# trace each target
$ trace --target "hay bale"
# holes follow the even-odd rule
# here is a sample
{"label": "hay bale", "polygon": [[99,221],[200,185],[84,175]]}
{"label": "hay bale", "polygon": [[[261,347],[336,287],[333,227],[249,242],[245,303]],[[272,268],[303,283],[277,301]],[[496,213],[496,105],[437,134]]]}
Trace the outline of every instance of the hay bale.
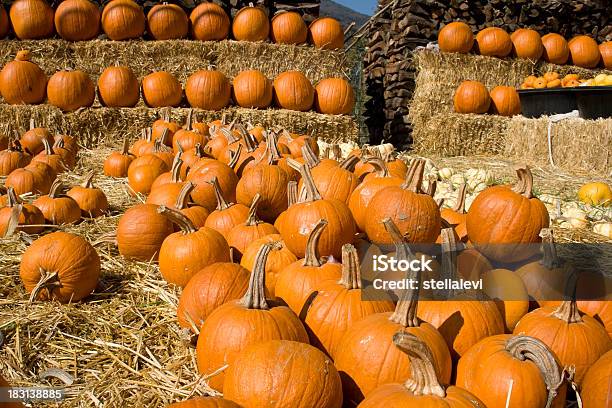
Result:
{"label": "hay bale", "polygon": [[270,78],[285,70],[298,70],[304,72],[314,84],[325,76],[343,76],[349,73],[354,61],[355,55],[346,57],[343,52],[318,49],[310,46],[303,46],[231,41],[207,42],[187,40],[149,41],[138,40],[122,41],[97,40],[78,42],[69,42],[58,39],[48,40],[3,40],[0,52],[0,63],[3,65],[13,59],[18,50],[27,49],[32,52],[34,61],[49,75],[66,68],[80,69],[87,73],[95,80],[106,67],[115,63],[129,66],[139,78],[158,70],[168,71],[184,82],[191,73],[214,65],[231,78],[243,69],[259,69]]}
{"label": "hay bale", "polygon": [[413,131],[414,149],[420,154],[431,154],[445,156],[494,155],[503,152],[507,126],[509,122],[509,118],[493,115],[458,114],[454,113],[440,113],[433,116],[419,127],[415,127]]}
{"label": "hay bale", "polygon": [[[555,165],[566,170],[578,170],[591,172],[598,175],[610,176],[612,168],[612,119],[586,120],[577,118],[560,121],[552,125],[552,155]],[[520,158],[529,162],[544,164],[549,164],[548,141],[548,118],[529,119],[518,116],[511,119],[506,129],[507,135],[503,153],[508,156]]]}
{"label": "hay bale", "polygon": [[[0,104],[0,123],[9,123],[15,128],[23,131],[29,127],[30,118],[34,118],[37,125],[49,128],[54,132],[70,134],[77,137],[84,146],[93,147],[102,145],[109,146],[117,145],[126,136],[132,139],[139,137],[142,128],[150,126],[160,115],[162,111],[169,111],[171,119],[182,123],[187,116],[188,108],[149,108],[145,107],[127,108],[112,108],[96,107],[80,109],[74,112],[63,114],[59,109],[49,105],[14,105]],[[259,110],[231,107],[220,111],[206,111],[194,108],[194,118],[199,121],[211,121],[225,114],[228,120],[236,119],[241,122],[248,122],[269,127],[280,126],[292,132],[313,134],[322,140],[333,140],[356,141],[358,137],[358,127],[353,118],[345,115],[324,115],[312,112],[301,112],[278,109]]]}

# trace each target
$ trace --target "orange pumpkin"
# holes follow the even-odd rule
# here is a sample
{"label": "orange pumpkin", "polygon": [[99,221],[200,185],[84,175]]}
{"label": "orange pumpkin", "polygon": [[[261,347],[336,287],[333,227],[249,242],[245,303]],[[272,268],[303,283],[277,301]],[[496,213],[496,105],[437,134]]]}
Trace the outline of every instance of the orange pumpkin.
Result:
{"label": "orange pumpkin", "polygon": [[604,407],[610,405],[612,392],[612,382],[610,382],[610,368],[612,365],[612,351],[608,351],[595,362],[591,365],[586,374],[583,381],[580,394],[582,399],[582,406],[586,408]]}
{"label": "orange pumpkin", "polygon": [[451,22],[443,27],[438,34],[438,43],[441,51],[468,54],[473,47],[474,41],[474,36],[471,28],[465,22]]}
{"label": "orange pumpkin", "polygon": [[327,78],[320,81],[315,88],[315,108],[319,113],[336,115],[352,113],[355,103],[355,99],[354,92],[350,83],[343,78]]}
{"label": "orange pumpkin", "polygon": [[213,178],[210,182],[214,192],[217,202],[217,207],[211,212],[206,221],[205,226],[213,229],[219,232],[225,237],[227,237],[230,231],[237,225],[246,221],[249,213],[249,208],[242,204],[236,204],[228,201],[224,198],[224,194],[220,187],[217,179]]}
{"label": "orange pumpkin", "polygon": [[191,75],[187,80],[185,87],[185,93],[190,106],[207,110],[220,110],[224,108],[229,104],[231,93],[231,88],[229,80],[222,72],[214,70],[200,70]]}
{"label": "orange pumpkin", "polygon": [[61,155],[55,152],[55,148],[52,148],[47,139],[43,139],[44,150],[32,158],[32,163],[42,162],[48,165],[53,169],[55,173],[61,173],[68,170],[68,164]]}
{"label": "orange pumpkin", "polygon": [[599,49],[601,57],[602,62],[605,69],[610,70],[612,70],[612,41],[609,41],[602,43],[599,45]]}
{"label": "orange pumpkin", "polygon": [[504,86],[497,86],[490,91],[491,102],[491,106],[493,113],[503,116],[513,116],[521,113],[521,108],[520,99],[518,93],[514,87]]}
{"label": "orange pumpkin", "polygon": [[73,111],[82,107],[89,107],[93,104],[95,97],[95,85],[86,73],[78,70],[73,71],[59,71],[52,75],[47,84],[47,95],[49,103],[65,111]]}
{"label": "orange pumpkin", "polygon": [[504,319],[506,331],[511,332],[519,321],[529,310],[529,296],[526,288],[521,278],[512,271],[505,269],[492,269],[481,273],[480,278],[483,283],[483,291],[491,299],[495,301],[501,314]]}
{"label": "orange pumpkin", "polygon": [[46,94],[47,78],[45,74],[37,64],[31,62],[31,52],[26,50],[21,50],[16,53],[15,60],[7,63],[2,69],[0,73],[0,92],[6,103],[13,104],[35,104],[43,102]]}
{"label": "orange pumpkin", "polygon": [[100,259],[96,251],[90,243],[80,235],[59,231],[43,236],[32,243],[23,254],[20,265],[20,276],[26,290],[30,295],[30,302],[36,299],[43,300],[56,300],[62,303],[76,302],[91,294],[96,287],[100,274]]}
{"label": "orange pumpkin", "polygon": [[298,45],[306,42],[308,34],[308,29],[300,14],[296,12],[281,11],[274,16],[271,21],[271,39],[274,43],[289,44],[294,44]]}
{"label": "orange pumpkin", "polygon": [[44,216],[38,207],[30,204],[23,204],[12,187],[8,187],[6,197],[6,207],[0,209],[0,237],[4,237],[16,230],[22,231],[28,234],[37,234],[42,232],[45,221]]}
{"label": "orange pumpkin", "polygon": [[[268,340],[292,340],[307,343],[308,337],[303,325],[295,313],[285,306],[278,305],[265,298],[265,264],[272,246],[264,245],[257,254],[255,266],[250,277],[249,286],[243,298],[240,300],[227,303],[214,310],[205,321],[201,328],[196,350],[198,371],[203,374],[210,373],[229,363],[230,370],[239,354],[250,345],[263,343]],[[217,390],[224,389],[224,383],[228,370],[209,378],[209,386]],[[227,335],[229,329],[233,336]]]}
{"label": "orange pumpkin", "polygon": [[574,65],[585,68],[594,68],[599,64],[601,57],[597,43],[593,38],[585,35],[580,35],[571,39],[568,44],[569,46],[571,60]]}
{"label": "orange pumpkin", "polygon": [[229,17],[221,7],[214,3],[202,2],[190,14],[191,29],[193,38],[202,41],[214,41],[226,39],[229,33],[230,25]]}
{"label": "orange pumpkin", "polygon": [[512,34],[511,39],[513,46],[513,54],[519,58],[528,59],[535,61],[538,61],[542,56],[544,49],[540,35],[535,30],[527,29],[519,29]]}
{"label": "orange pumpkin", "polygon": [[159,157],[151,153],[140,156],[132,161],[128,169],[128,183],[132,192],[146,195],[150,193],[152,185],[157,177],[169,169],[168,165]]}
{"label": "orange pumpkin", "polygon": [[512,51],[513,44],[510,36],[506,31],[501,28],[495,27],[488,27],[479,32],[476,37],[476,41],[480,55],[493,56],[502,58],[508,56]]}
{"label": "orange pumpkin", "polygon": [[161,107],[170,106],[175,107],[179,105],[182,99],[182,88],[180,82],[170,73],[163,71],[158,71],[145,76],[142,80],[142,89],[143,99],[146,105],[150,107]]}
{"label": "orange pumpkin", "polygon": [[132,107],[136,105],[140,97],[140,87],[138,79],[130,68],[126,66],[112,66],[105,69],[100,76],[98,80],[98,93],[100,101],[103,106],[114,107]]}
{"label": "orange pumpkin", "polygon": [[54,29],[54,10],[49,6],[45,0],[15,0],[11,5],[9,12],[11,24],[17,38],[21,40],[38,39],[48,38],[53,35]]}
{"label": "orange pumpkin", "polygon": [[535,338],[523,335],[497,335],[483,339],[471,348],[458,362],[456,385],[471,392],[489,407],[499,406],[529,408],[537,408],[548,406],[560,408],[565,405],[566,387],[564,383],[564,372],[552,351],[542,342]]}
{"label": "orange pumpkin", "polygon": [[162,206],[158,206],[158,212],[166,217],[173,223],[180,227],[181,231],[171,234],[163,240],[159,253],[159,264],[160,272],[167,282],[183,287],[188,283],[192,276],[202,269],[217,262],[229,262],[229,247],[223,236],[216,231],[206,227],[198,229],[194,226],[193,222],[179,211]]}
{"label": "orange pumpkin", "polygon": [[273,84],[275,104],[280,108],[299,111],[307,111],[311,109],[313,105],[315,96],[315,90],[306,76],[300,72],[296,71],[287,71],[278,75],[274,80]]}
{"label": "orange pumpkin", "polygon": [[93,183],[93,178],[95,173],[92,169],[86,176],[83,182],[80,186],[76,186],[70,189],[66,194],[67,196],[72,198],[78,205],[81,210],[82,216],[92,218],[98,217],[108,212],[109,204],[106,195],[101,189],[94,186]]}
{"label": "orange pumpkin", "polygon": [[414,334],[400,331],[393,335],[393,342],[403,353],[407,354],[410,361],[410,377],[403,383],[390,383],[382,385],[371,392],[358,407],[362,408],[397,407],[410,407],[414,406],[460,408],[484,408],[485,406],[478,398],[465,389],[455,386],[441,387],[433,363],[432,352],[426,343]]}
{"label": "orange pumpkin", "polygon": [[270,106],[272,102],[273,93],[272,88],[272,83],[264,74],[257,70],[247,70],[241,72],[234,78],[232,92],[233,90],[233,98],[237,105],[247,108],[266,108]]}
{"label": "orange pumpkin", "polygon": [[270,32],[270,22],[265,10],[259,7],[248,6],[243,8],[233,17],[232,28],[232,33],[235,40],[242,41],[250,41],[254,42],[267,40]]}
{"label": "orange pumpkin", "polygon": [[13,140],[6,150],[0,151],[0,176],[6,176],[16,169],[27,166],[31,162],[31,157],[28,153],[23,151],[19,140]]}
{"label": "orange pumpkin", "polygon": [[184,10],[176,4],[168,4],[164,3],[154,5],[147,14],[147,21],[148,33],[156,40],[166,40],[181,39],[187,37],[189,26],[189,20]]}
{"label": "orange pumpkin", "polygon": [[128,169],[131,163],[135,157],[129,151],[129,146],[127,136],[123,143],[123,147],[121,152],[112,152],[106,159],[104,163],[103,170],[105,175],[108,176],[118,178],[123,177],[127,177]]}
{"label": "orange pumpkin", "polygon": [[544,48],[543,55],[544,60],[550,63],[561,65],[566,64],[569,58],[570,53],[569,46],[564,37],[559,34],[554,33],[550,33],[540,37]]}
{"label": "orange pumpkin", "polygon": [[491,104],[491,99],[487,88],[481,83],[477,81],[463,81],[455,92],[453,100],[454,111],[460,113],[471,113],[482,114],[487,112]]}
{"label": "orange pumpkin", "polygon": [[308,42],[318,48],[327,49],[339,49],[344,47],[344,32],[340,23],[337,19],[330,17],[321,17],[314,20],[310,25],[308,29]]}
{"label": "orange pumpkin", "polygon": [[173,224],[168,218],[162,215],[157,212],[157,206],[149,204],[140,204],[130,208],[121,216],[117,227],[116,236],[119,253],[126,258],[138,260],[146,262],[157,260],[160,248],[165,238],[173,232]]}
{"label": "orange pumpkin", "polygon": [[237,404],[221,397],[216,397],[208,396],[206,397],[195,397],[181,402],[173,403],[167,406],[167,408],[242,408]]}
{"label": "orange pumpkin", "polygon": [[17,168],[10,173],[5,180],[5,187],[13,187],[17,195],[27,194],[25,193],[46,194],[49,192],[52,183],[56,176],[56,174],[52,168],[45,163],[39,162],[35,163],[32,163],[23,168]]}
{"label": "orange pumpkin", "polygon": [[232,168],[225,164],[215,160],[203,158],[193,165],[187,177],[186,181],[190,181],[196,186],[191,195],[192,199],[195,203],[204,207],[210,211],[214,210],[217,205],[217,201],[215,193],[215,189],[210,182],[216,177],[220,190],[225,198],[231,202],[235,201],[236,195],[236,187],[238,183],[238,178]]}
{"label": "orange pumpkin", "polygon": [[547,209],[541,201],[533,197],[532,191],[533,185],[533,176],[527,166],[517,166],[516,171],[520,181],[512,188],[505,186],[495,186],[487,188],[476,197],[467,214],[466,225],[470,241],[486,256],[491,259],[504,262],[516,262],[527,259],[535,253],[534,249],[524,245],[540,242],[540,232],[542,228],[547,228],[549,224],[549,217]]}
{"label": "orange pumpkin", "polygon": [[[273,407],[271,406],[298,408],[338,408],[342,406],[342,389],[339,375],[331,361],[322,353],[311,345],[281,339],[255,343],[244,349],[237,357],[227,371],[225,384],[223,388],[224,396],[245,408]],[[278,362],[292,362],[286,366]]]}
{"label": "orange pumpkin", "polygon": [[60,3],[56,10],[54,19],[57,32],[64,39],[70,41],[81,41],[93,39],[98,35],[100,28],[100,13],[98,6],[88,0],[67,0]]}
{"label": "orange pumpkin", "polygon": [[72,224],[81,220],[81,211],[77,202],[69,196],[62,194],[63,186],[59,179],[56,179],[52,185],[48,195],[41,196],[32,203],[41,210],[47,223],[55,225]]}
{"label": "orange pumpkin", "polygon": [[140,5],[131,0],[112,0],[103,8],[101,22],[104,33],[112,40],[125,40],[134,39],[142,36],[145,30],[145,15]]}
{"label": "orange pumpkin", "polygon": [[227,235],[227,242],[234,250],[239,260],[250,243],[270,234],[277,234],[278,232],[272,224],[261,221],[257,216],[257,211],[261,196],[257,193],[253,198],[246,221],[235,226],[231,229]]}

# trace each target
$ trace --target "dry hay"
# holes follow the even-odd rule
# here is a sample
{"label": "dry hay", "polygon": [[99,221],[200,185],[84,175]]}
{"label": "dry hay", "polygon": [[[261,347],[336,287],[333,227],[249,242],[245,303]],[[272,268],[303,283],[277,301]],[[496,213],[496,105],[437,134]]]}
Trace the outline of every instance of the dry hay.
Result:
{"label": "dry hay", "polygon": [[240,71],[246,69],[259,69],[271,79],[280,72],[288,70],[297,70],[305,73],[314,84],[322,78],[348,75],[354,62],[347,59],[341,51],[322,50],[314,47],[264,43],[242,42],[227,40],[216,42],[205,42],[188,40],[148,41],[139,40],[125,41],[96,40],[80,42],[69,42],[57,39],[31,41],[3,40],[0,52],[0,63],[3,65],[12,60],[19,49],[29,49],[33,55],[32,61],[36,63],[49,75],[66,68],[79,69],[87,73],[95,80],[107,66],[116,64],[129,66],[139,78],[155,71],[165,70],[173,74],[183,83],[192,72],[214,66],[232,78]]}
{"label": "dry hay", "polygon": [[[567,170],[577,169],[590,172],[595,175],[612,177],[612,119],[587,120],[581,119],[568,119],[552,124],[552,154],[554,165]],[[506,143],[503,152],[506,156],[516,157],[531,163],[549,164],[548,139],[548,118],[530,119],[518,116],[511,119],[507,127]]]}
{"label": "dry hay", "polygon": [[[96,245],[102,261],[102,275],[95,293],[84,302],[72,305],[61,305],[55,302],[37,302],[28,306],[26,294],[19,277],[19,261],[26,244],[17,237],[0,240],[0,334],[0,373],[15,386],[65,385],[57,379],[41,380],[38,376],[50,369],[61,369],[74,378],[74,383],[66,387],[67,399],[61,407],[107,407],[130,406],[162,407],[192,395],[215,394],[196,370],[195,351],[176,322],[176,306],[180,292],[161,278],[157,266],[145,263],[128,261],[119,256],[115,247],[108,244]],[[85,221],[78,225],[61,229],[84,235],[91,243],[98,240],[100,236],[115,229],[121,213],[128,207],[138,202],[128,194],[123,181],[101,176],[93,181],[108,195],[112,213],[107,217]],[[100,168],[110,149],[98,149],[94,151],[81,151],[79,166],[75,171],[61,176],[67,183],[74,184],[87,169]]]}
{"label": "dry hay", "polygon": [[485,154],[500,154],[503,150],[506,130],[509,120],[508,118],[495,115],[485,115],[442,113],[433,116],[419,127],[415,127],[412,134],[414,143],[413,148],[420,154],[431,154],[443,156],[461,156]]}
{"label": "dry hay", "polygon": [[[63,115],[59,109],[49,105],[14,105],[0,104],[0,123],[9,124],[15,128],[25,129],[29,128],[30,118],[34,118],[37,126],[47,127],[54,132],[65,133],[78,137],[83,145],[91,147],[101,145],[115,145],[126,136],[131,139],[139,138],[142,128],[151,126],[152,122],[160,117],[161,112],[169,112],[171,119],[183,124],[189,108],[149,108],[145,107],[127,108],[108,108],[98,107],[86,108]],[[248,122],[269,127],[279,126],[293,132],[313,134],[322,140],[357,140],[358,136],[357,124],[352,117],[344,115],[325,115],[312,112],[301,112],[279,109],[260,110],[231,107],[220,111],[207,111],[194,109],[194,119],[200,121],[210,121],[221,118],[225,114],[228,121],[236,119],[240,122]]]}

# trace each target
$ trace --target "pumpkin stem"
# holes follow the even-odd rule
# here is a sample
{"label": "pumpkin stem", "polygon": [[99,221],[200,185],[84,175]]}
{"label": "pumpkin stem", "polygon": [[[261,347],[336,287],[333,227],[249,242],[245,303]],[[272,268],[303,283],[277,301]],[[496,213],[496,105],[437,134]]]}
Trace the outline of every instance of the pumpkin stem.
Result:
{"label": "pumpkin stem", "polygon": [[309,143],[305,143],[302,147],[301,149],[302,155],[306,164],[311,168],[315,167],[320,164],[320,160],[319,158],[314,152],[312,148]]}
{"label": "pumpkin stem", "polygon": [[467,185],[468,184],[464,183],[460,186],[459,191],[458,193],[456,205],[451,209],[455,212],[461,214],[465,214],[465,206],[467,189]]}
{"label": "pumpkin stem", "polygon": [[246,147],[248,153],[251,153],[255,151],[257,147],[255,141],[254,143],[253,137],[246,129],[243,125],[239,125],[236,127],[239,132],[240,133]]}
{"label": "pumpkin stem", "polygon": [[29,302],[30,304],[34,302],[40,292],[45,288],[48,292],[48,297],[52,298],[52,289],[61,287],[61,284],[59,280],[59,276],[58,272],[46,272],[43,268],[39,267],[40,276],[41,276],[39,281],[32,291],[29,298]]}
{"label": "pumpkin stem", "polygon": [[415,193],[420,193],[422,190],[422,186],[423,176],[425,165],[425,160],[421,159],[415,159],[411,164],[404,183],[401,186],[403,189],[411,191]]}
{"label": "pumpkin stem", "polygon": [[175,209],[180,210],[184,209],[188,207],[188,202],[190,194],[196,186],[190,181],[186,181],[180,191],[175,204]]}
{"label": "pumpkin stem", "polygon": [[294,204],[298,202],[298,185],[297,181],[290,181],[289,180],[287,189],[288,201],[288,207],[290,207]]}
{"label": "pumpkin stem", "polygon": [[165,145],[169,133],[169,129],[166,127],[163,128],[162,133],[156,142],[159,141],[160,146],[161,145]]}
{"label": "pumpkin stem", "polygon": [[44,146],[45,154],[45,155],[49,156],[54,154],[53,151],[52,147],[49,142],[46,138],[42,138],[42,142]]}
{"label": "pumpkin stem", "polygon": [[554,240],[553,230],[549,228],[545,228],[541,230],[540,235],[542,239],[542,245],[543,257],[540,263],[548,269],[552,269],[561,266],[562,261],[558,258]]}
{"label": "pumpkin stem", "polygon": [[228,144],[232,144],[240,140],[239,139],[230,129],[231,128],[222,128],[218,131],[228,140]]}
{"label": "pumpkin stem", "polygon": [[187,131],[192,131],[193,112],[193,109],[190,108],[188,111],[185,124],[184,127]]}
{"label": "pumpkin stem", "polygon": [[530,360],[538,367],[544,379],[548,392],[547,402],[545,407],[549,408],[557,394],[558,389],[564,381],[564,374],[555,357],[547,345],[540,340],[533,337],[519,334],[510,338],[506,343],[505,348],[513,357],[521,361]]}
{"label": "pumpkin stem", "polygon": [[33,117],[31,118],[30,119],[29,123],[30,127],[29,130],[35,129],[36,127],[35,123],[35,119]]}
{"label": "pumpkin stem", "polygon": [[261,197],[259,193],[257,193],[253,198],[251,205],[250,205],[246,223],[247,226],[254,226],[262,222],[258,217],[257,214],[257,210]]}
{"label": "pumpkin stem", "polygon": [[290,158],[287,158],[287,163],[293,168],[298,170],[301,175],[303,180],[303,184],[306,191],[306,201],[312,202],[313,201],[321,200],[322,198],[317,188],[311,173],[310,169],[307,165],[303,165],[296,161]]}
{"label": "pumpkin stem", "polygon": [[360,160],[359,158],[353,155],[350,155],[340,163],[339,167],[352,172],[354,169],[356,165]]}
{"label": "pumpkin stem", "polygon": [[404,331],[400,331],[394,334],[393,339],[394,344],[403,352],[408,355],[410,362],[411,378],[404,383],[404,387],[411,391],[413,395],[417,396],[426,395],[431,395],[443,398],[446,396],[446,392],[439,382],[433,364],[433,355],[426,343],[413,334]]}
{"label": "pumpkin stem", "polygon": [[[21,214],[24,206],[20,203],[16,203],[18,204],[9,205],[9,208],[11,208],[11,212],[6,229],[4,236],[5,239],[13,235],[19,225],[19,217]],[[14,195],[14,190],[13,193]]]}
{"label": "pumpkin stem", "polygon": [[57,179],[55,179],[50,188],[50,190],[48,194],[48,197],[53,198],[53,199],[58,198],[61,194],[63,187],[61,180]]}
{"label": "pumpkin stem", "polygon": [[91,171],[87,173],[81,186],[85,188],[94,188],[93,183],[93,179],[96,171],[92,170]]}
{"label": "pumpkin stem", "polygon": [[230,153],[231,157],[229,164],[228,162],[228,166],[234,169],[239,161],[242,151],[242,145],[238,144],[236,151],[232,152],[230,149]]}
{"label": "pumpkin stem", "polygon": [[361,278],[361,272],[359,264],[359,260],[356,248],[350,244],[345,244],[342,248],[342,276],[339,283],[349,289],[362,289]]}
{"label": "pumpkin stem", "polygon": [[268,256],[273,247],[274,243],[269,243],[262,246],[259,250],[256,256],[253,270],[250,276],[249,285],[247,291],[241,301],[241,305],[249,309],[269,310],[269,306],[265,297],[265,267]]}
{"label": "pumpkin stem", "polygon": [[309,234],[306,246],[304,259],[303,266],[315,267],[319,267],[323,265],[320,259],[318,248],[318,244],[322,233],[325,228],[328,224],[328,221],[324,219],[320,219]]}
{"label": "pumpkin stem", "polygon": [[530,169],[527,165],[520,165],[515,168],[515,170],[519,179],[517,183],[512,190],[519,194],[524,196],[529,199],[533,197],[533,175]]}
{"label": "pumpkin stem", "polygon": [[[444,279],[455,279],[457,268],[457,242],[455,233],[453,228],[445,228],[441,230],[441,248],[442,252],[441,257],[441,274]],[[452,289],[448,293],[450,298],[458,295],[460,291]]]}
{"label": "pumpkin stem", "polygon": [[167,217],[170,221],[178,226],[182,231],[183,235],[197,232],[198,230],[190,219],[183,214],[179,210],[169,208],[163,205],[160,205],[157,210],[158,213],[163,215]]}
{"label": "pumpkin stem", "polygon": [[213,187],[215,195],[217,201],[217,205],[216,210],[221,211],[227,210],[229,208],[235,204],[233,203],[227,202],[223,196],[223,194],[219,184],[218,181],[217,177],[213,177],[213,179],[209,182]]}
{"label": "pumpkin stem", "polygon": [[14,189],[14,188],[9,186],[6,191],[7,197],[7,207],[13,207],[21,203],[21,201],[17,195]]}
{"label": "pumpkin stem", "polygon": [[125,137],[124,138],[122,148],[122,155],[126,155],[126,156],[130,154],[129,151],[129,144],[127,136]]}
{"label": "pumpkin stem", "polygon": [[583,321],[580,314],[574,295],[574,299],[564,301],[559,305],[551,315],[569,324],[578,323]]}
{"label": "pumpkin stem", "polygon": [[390,235],[394,244],[396,249],[396,253],[399,259],[409,259],[414,257],[403,236],[398,228],[391,218],[385,218],[382,222],[386,230]]}
{"label": "pumpkin stem", "polygon": [[268,156],[268,164],[274,164],[278,162],[282,157],[278,148],[278,138],[276,132],[269,132],[266,140]]}
{"label": "pumpkin stem", "polygon": [[370,157],[365,161],[369,164],[374,168],[376,173],[378,177],[389,177],[390,175],[388,168],[384,160],[381,159],[376,157]]}
{"label": "pumpkin stem", "polygon": [[31,54],[29,50],[20,50],[16,53],[15,60],[18,61],[30,61],[31,57]]}
{"label": "pumpkin stem", "polygon": [[201,158],[205,156],[206,155],[201,144],[202,143],[197,143],[194,147],[194,156],[198,158]]}
{"label": "pumpkin stem", "polygon": [[173,162],[172,168],[171,171],[171,179],[173,183],[178,183],[181,181],[180,177],[180,173],[182,165],[183,165],[183,161],[181,158],[181,153],[177,154]]}
{"label": "pumpkin stem", "polygon": [[437,181],[433,178],[429,180],[429,181],[427,189],[426,194],[432,197],[433,198],[435,194],[437,187]]}

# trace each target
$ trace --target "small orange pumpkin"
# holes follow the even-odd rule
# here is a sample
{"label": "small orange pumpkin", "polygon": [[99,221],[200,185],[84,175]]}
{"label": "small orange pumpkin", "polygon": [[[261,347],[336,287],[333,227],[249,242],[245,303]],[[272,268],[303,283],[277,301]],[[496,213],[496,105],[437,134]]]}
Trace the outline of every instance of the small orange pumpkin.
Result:
{"label": "small orange pumpkin", "polygon": [[168,218],[162,215],[157,212],[157,206],[149,204],[139,204],[128,209],[121,217],[118,224],[116,234],[117,244],[120,254],[129,259],[133,259],[147,262],[157,260],[160,248],[165,238],[173,232],[173,224]]}

